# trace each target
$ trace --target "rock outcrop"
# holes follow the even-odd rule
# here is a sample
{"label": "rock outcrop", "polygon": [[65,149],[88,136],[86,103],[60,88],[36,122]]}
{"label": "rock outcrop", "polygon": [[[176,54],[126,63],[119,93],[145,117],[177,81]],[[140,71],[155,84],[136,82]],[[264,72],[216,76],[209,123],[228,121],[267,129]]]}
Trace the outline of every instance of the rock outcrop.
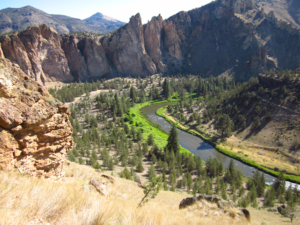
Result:
{"label": "rock outcrop", "polygon": [[[179,209],[184,209],[195,204],[198,201],[204,201],[209,203],[213,203],[217,205],[219,209],[225,210],[223,211],[225,212],[229,210],[229,209],[236,208],[236,205],[231,201],[226,201],[222,199],[218,196],[203,195],[199,195],[196,197],[192,197],[186,198],[181,201],[179,205]],[[238,214],[245,217],[250,223],[250,219],[251,221],[250,212],[246,209],[242,208],[238,210]]]}
{"label": "rock outcrop", "polygon": [[100,77],[111,74],[112,70],[108,63],[105,53],[104,49],[98,38],[94,38],[90,37],[89,38],[85,37],[84,38],[66,35],[63,35],[61,39],[61,46],[64,51],[67,58],[70,70],[75,78],[79,80],[82,80],[93,77]]}
{"label": "rock outcrop", "polygon": [[157,73],[157,69],[156,66],[146,52],[144,42],[144,33],[140,14],[135,15],[137,16],[132,16],[129,23],[117,30],[114,34],[104,37],[101,41],[108,59],[112,64],[117,72],[124,74],[129,74],[135,76],[144,76]]}
{"label": "rock outcrop", "polygon": [[222,74],[234,76],[238,80],[247,80],[252,76],[256,76],[264,70],[276,69],[283,70],[289,69],[294,70],[298,69],[300,64],[300,31],[291,24],[278,19],[274,13],[270,12],[266,14],[263,10],[256,7],[255,0],[218,0],[199,8],[186,12],[180,12],[164,21],[161,16],[154,17],[147,23],[143,25],[140,14],[131,17],[130,22],[114,32],[102,37],[95,37],[91,35],[86,37],[78,37],[71,35],[58,36],[56,32],[45,25],[41,25],[37,28],[32,26],[20,33],[0,37],[4,56],[20,66],[25,73],[39,82],[56,81],[68,82],[74,80],[82,80],[119,75],[144,76],[160,73],[179,74],[198,74],[204,76],[217,76]]}
{"label": "rock outcrop", "polygon": [[7,59],[0,58],[0,153],[0,170],[10,170],[17,168],[21,173],[48,177],[55,176],[60,176],[62,164],[65,160],[66,152],[73,147],[72,132],[72,127],[69,121],[70,112],[67,107],[57,100],[53,98],[43,86],[36,82],[23,72],[17,64],[13,63]]}
{"label": "rock outcrop", "polygon": [[38,27],[30,27],[24,31],[21,32],[16,35],[15,34],[8,36],[2,36],[0,40],[5,57],[9,59],[13,62],[19,64],[20,68],[28,75],[35,80],[41,83],[44,83],[48,81],[73,81],[74,79],[70,71],[66,57],[63,50],[61,48],[60,41],[60,37],[55,30],[45,25],[41,25]]}
{"label": "rock outcrop", "polygon": [[217,204],[219,208],[223,209],[224,208],[232,208],[236,207],[234,203],[230,201],[226,201],[222,199],[218,196],[203,195],[199,195],[196,197],[192,197],[183,199],[180,203],[179,205],[179,209],[183,209],[194,204],[198,201],[204,200],[208,202]]}

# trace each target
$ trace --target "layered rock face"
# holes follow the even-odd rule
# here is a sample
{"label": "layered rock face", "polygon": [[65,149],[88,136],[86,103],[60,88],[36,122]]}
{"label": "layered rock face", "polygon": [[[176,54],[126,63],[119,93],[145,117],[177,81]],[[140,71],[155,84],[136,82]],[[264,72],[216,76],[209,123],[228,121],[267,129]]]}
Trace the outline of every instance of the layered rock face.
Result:
{"label": "layered rock face", "polygon": [[146,52],[144,42],[144,37],[143,28],[141,20],[140,14],[138,14],[131,18],[129,23],[118,30],[111,36],[107,36],[103,38],[102,43],[109,60],[111,61],[116,71],[120,73],[127,74],[131,74],[135,76],[144,76],[149,74],[153,74],[157,73],[157,69],[155,65],[149,56]]}
{"label": "layered rock face", "polygon": [[91,37],[77,37],[70,35],[58,36],[56,32],[44,25],[37,28],[32,27],[27,30],[16,35],[4,36],[0,37],[4,56],[14,62],[19,64],[22,70],[37,81],[43,82],[56,80],[66,82],[74,80],[85,80],[97,77],[109,77],[117,75],[145,76],[157,73],[182,74],[198,74],[204,76],[212,75],[217,76],[223,74],[234,76],[237,80],[247,80],[252,76],[256,76],[264,70],[275,69],[283,70],[290,69],[295,70],[300,67],[300,31],[287,22],[277,19],[273,12],[265,14],[263,10],[257,8],[254,0],[217,0],[207,5],[187,12],[180,12],[164,21],[161,16],[153,17],[151,21],[144,25],[139,14],[130,18],[130,22],[111,34],[99,38]]}
{"label": "layered rock face", "polygon": [[0,40],[2,44],[2,49],[5,56],[13,62],[19,64],[20,68],[28,75],[40,83],[44,83],[48,81],[73,81],[74,79],[70,71],[66,57],[63,50],[61,48],[59,36],[55,30],[44,25],[40,25],[39,27],[30,27],[26,30],[17,34],[18,35],[2,36]]}
{"label": "layered rock face", "polygon": [[11,170],[16,167],[21,173],[48,177],[60,175],[62,163],[64,162],[67,151],[73,146],[72,133],[72,128],[69,120],[70,112],[67,107],[52,97],[44,87],[32,79],[21,70],[19,66],[4,58],[0,58],[0,153],[0,170]]}
{"label": "layered rock face", "polygon": [[112,70],[108,63],[108,61],[104,49],[99,41],[99,38],[85,37],[85,38],[66,35],[61,36],[61,46],[66,56],[70,70],[76,80],[84,80],[93,77],[100,77],[111,74]]}

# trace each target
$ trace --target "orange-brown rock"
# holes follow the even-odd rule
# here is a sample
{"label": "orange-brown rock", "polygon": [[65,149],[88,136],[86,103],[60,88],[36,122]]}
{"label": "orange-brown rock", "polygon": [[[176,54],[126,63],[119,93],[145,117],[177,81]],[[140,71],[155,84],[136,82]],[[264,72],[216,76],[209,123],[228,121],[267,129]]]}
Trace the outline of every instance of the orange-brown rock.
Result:
{"label": "orange-brown rock", "polygon": [[41,83],[44,83],[48,81],[73,81],[74,79],[70,71],[66,57],[64,52],[61,48],[59,36],[55,30],[43,24],[38,27],[31,27],[19,33],[8,36],[2,36],[0,40],[5,57],[18,64],[25,73],[35,80]]}
{"label": "orange-brown rock", "polygon": [[164,22],[161,16],[160,15],[157,17],[153,17],[150,22],[147,23],[144,28],[145,46],[146,51],[153,61],[160,72],[164,72],[167,70],[166,66],[163,62],[162,56],[163,48],[161,39]]}
{"label": "orange-brown rock", "polygon": [[143,28],[140,13],[130,18],[130,22],[117,30],[114,34],[106,36],[101,40],[103,46],[106,54],[108,58],[112,63],[116,71],[120,73],[133,75],[136,76],[144,76],[157,73],[157,68],[147,53],[145,49]]}
{"label": "orange-brown rock", "polygon": [[53,98],[43,86],[32,79],[22,71],[18,65],[13,63],[7,59],[0,58],[0,153],[0,169],[5,170],[9,170],[16,168],[22,173],[49,177],[53,175],[59,176],[61,171],[62,164],[65,160],[66,153],[73,146],[72,133],[72,128],[69,120],[70,112],[67,107],[57,100]]}
{"label": "orange-brown rock", "polygon": [[13,34],[9,36],[2,36],[0,37],[1,47],[6,58],[7,58],[13,62],[18,64],[23,71],[28,75],[33,78],[35,77],[35,76],[32,69],[31,63],[29,59],[25,48],[23,44],[20,40],[18,36],[14,34]]}
{"label": "orange-brown rock", "polygon": [[107,60],[104,49],[99,41],[99,38],[85,37],[84,38],[80,37],[76,37],[72,35],[63,35],[61,38],[61,46],[64,51],[67,58],[69,67],[73,75],[77,79],[85,79],[95,77],[101,77],[105,75],[109,75],[112,71]]}
{"label": "orange-brown rock", "polygon": [[79,36],[67,35],[58,36],[56,32],[44,24],[37,27],[30,27],[26,30],[19,33],[0,37],[4,56],[20,66],[23,71],[37,81],[42,82],[56,80],[66,82],[74,80],[88,80],[104,76],[108,78],[117,75],[145,76],[157,73],[181,74],[198,74],[204,76],[230,75],[239,80],[247,80],[252,76],[256,76],[264,70],[278,69],[283,70],[289,69],[294,70],[299,69],[300,50],[300,35],[299,26],[284,20],[279,20],[274,11],[264,12],[254,0],[216,0],[202,7],[185,12],[180,12],[165,20],[160,16],[152,18],[150,22],[143,25],[140,14],[131,17],[130,22],[115,31],[101,37],[97,35],[83,35]]}

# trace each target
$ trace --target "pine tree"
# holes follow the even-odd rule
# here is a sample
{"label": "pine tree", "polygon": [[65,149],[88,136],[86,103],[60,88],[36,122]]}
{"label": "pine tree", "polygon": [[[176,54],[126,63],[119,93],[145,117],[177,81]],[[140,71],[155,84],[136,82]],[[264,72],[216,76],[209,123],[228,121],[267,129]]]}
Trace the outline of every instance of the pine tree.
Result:
{"label": "pine tree", "polygon": [[163,87],[162,94],[163,95],[165,99],[169,99],[170,98],[172,93],[171,92],[171,87],[169,82],[167,78],[166,78],[163,83],[162,89]]}
{"label": "pine tree", "polygon": [[136,168],[137,171],[139,172],[143,172],[144,170],[143,163],[142,165],[142,160],[139,160],[138,164]]}
{"label": "pine tree", "polygon": [[79,164],[83,165],[84,163],[84,161],[81,156],[80,156],[78,160]]}
{"label": "pine tree", "polygon": [[227,200],[227,195],[225,187],[223,187],[222,190],[222,194],[221,195],[224,200]]}
{"label": "pine tree", "polygon": [[264,206],[267,207],[274,207],[275,191],[273,186],[272,185],[271,189],[268,190],[265,195],[264,202]]}
{"label": "pine tree", "polygon": [[188,171],[187,174],[187,187],[188,193],[189,193],[192,186],[192,182],[193,182],[191,175]]}
{"label": "pine tree", "polygon": [[243,196],[245,192],[245,189],[242,185],[241,188],[239,190],[239,197],[242,197]]}
{"label": "pine tree", "polygon": [[215,186],[215,194],[218,195],[220,190],[220,181],[218,176]]}
{"label": "pine tree", "polygon": [[171,129],[169,134],[167,146],[166,146],[169,150],[174,152],[176,155],[180,150],[180,148],[178,138],[178,134],[177,129],[175,125],[173,125]]}
{"label": "pine tree", "polygon": [[168,191],[168,187],[166,182],[164,182],[163,187],[165,191]]}
{"label": "pine tree", "polygon": [[193,196],[195,197],[198,190],[198,184],[197,180],[194,181],[193,190]]}
{"label": "pine tree", "polygon": [[120,173],[120,177],[123,178],[130,180],[132,180],[132,177],[130,172],[127,168],[126,166],[123,171]]}
{"label": "pine tree", "polygon": [[147,202],[149,197],[154,198],[155,198],[157,194],[158,194],[161,189],[162,185],[161,176],[153,178],[146,186],[145,185],[144,192],[145,195],[139,204],[139,206],[141,206],[143,202]]}
{"label": "pine tree", "polygon": [[279,176],[278,176],[273,184],[273,187],[275,191],[277,197],[278,196],[285,193],[285,179],[282,172],[281,172]]}
{"label": "pine tree", "polygon": [[232,199],[234,203],[236,202],[237,198],[236,194],[234,192]]}
{"label": "pine tree", "polygon": [[136,92],[134,87],[131,87],[130,90],[130,99],[134,102],[136,102]]}
{"label": "pine tree", "polygon": [[156,174],[155,169],[153,164],[151,164],[151,165],[148,172],[149,178],[150,181],[155,178],[156,178]]}
{"label": "pine tree", "polygon": [[215,128],[216,128],[219,133],[221,133],[222,138],[223,137],[227,137],[231,136],[231,132],[234,126],[234,125],[230,118],[227,114],[222,114],[224,115],[220,115],[219,119],[216,122]]}

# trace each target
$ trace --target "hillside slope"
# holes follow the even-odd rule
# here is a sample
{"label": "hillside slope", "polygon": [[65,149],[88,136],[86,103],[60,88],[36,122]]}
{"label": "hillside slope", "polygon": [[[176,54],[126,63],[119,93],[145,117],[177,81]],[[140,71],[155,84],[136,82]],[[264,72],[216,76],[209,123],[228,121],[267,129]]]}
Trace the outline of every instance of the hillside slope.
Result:
{"label": "hillside slope", "polygon": [[56,30],[60,34],[69,33],[77,31],[85,31],[95,33],[105,33],[110,32],[116,29],[125,24],[125,23],[108,17],[101,14],[102,15],[101,19],[92,17],[88,18],[87,21],[62,15],[54,15],[48,14],[40,10],[30,6],[26,6],[21,8],[8,8],[0,10],[0,33],[6,33],[12,31],[16,31],[25,30],[29,26],[37,26],[40,24],[45,24],[51,27]]}
{"label": "hillside slope", "polygon": [[[136,207],[143,196],[143,189],[139,188],[137,184],[131,181],[115,177],[115,184],[110,183],[108,180],[101,176],[102,174],[111,175],[106,172],[102,173],[98,173],[90,167],[72,163],[64,168],[65,177],[58,181],[40,179],[25,177],[15,173],[5,173],[0,171],[1,204],[0,213],[0,220],[1,224],[95,224],[213,224],[250,224],[245,219],[235,215],[236,209],[221,210],[214,204],[204,202],[200,202],[196,205],[180,210],[179,205],[180,201],[188,196],[187,194],[167,191],[161,191],[155,199],[152,199],[142,207]],[[270,212],[249,208],[252,219],[251,224],[256,225],[264,223],[277,225],[290,220]],[[92,179],[98,179],[103,182],[109,194],[104,196],[97,192],[89,182]],[[293,224],[299,224],[296,220]],[[18,216],[14,216],[17,212]]]}

